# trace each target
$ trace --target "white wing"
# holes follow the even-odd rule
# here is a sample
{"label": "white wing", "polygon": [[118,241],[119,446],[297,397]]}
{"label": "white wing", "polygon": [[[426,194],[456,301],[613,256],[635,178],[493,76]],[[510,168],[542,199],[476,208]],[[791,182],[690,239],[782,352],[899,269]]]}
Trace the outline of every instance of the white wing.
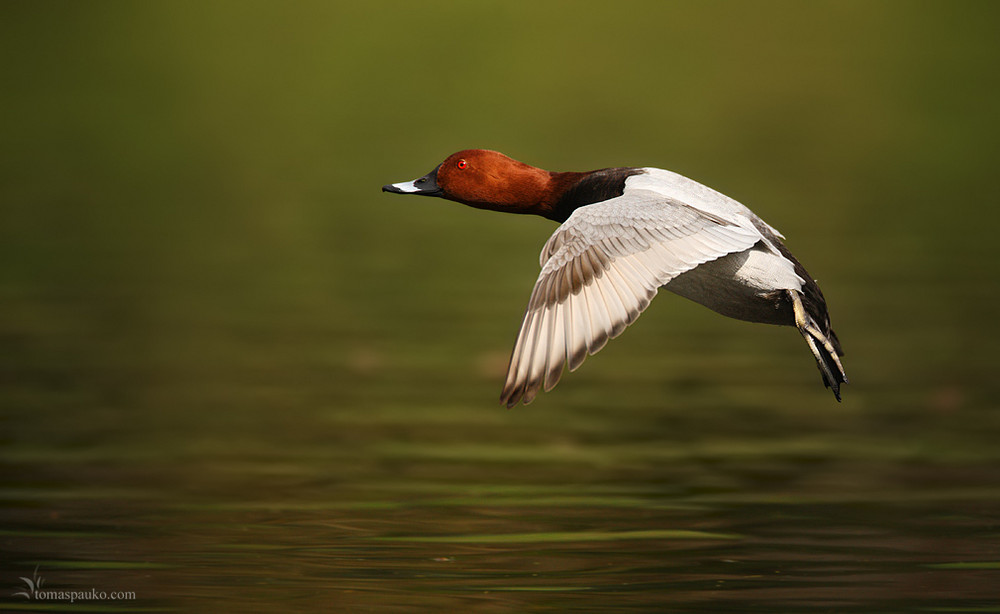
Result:
{"label": "white wing", "polygon": [[547,391],[556,385],[567,362],[571,371],[632,323],[647,306],[659,288],[678,275],[705,262],[748,249],[763,238],[748,220],[725,218],[648,189],[635,189],[630,186],[622,196],[577,209],[552,235],[540,253],[541,273],[534,286],[512,355],[501,399],[508,407],[532,401],[541,387]]}
{"label": "white wing", "polygon": [[643,173],[631,177],[626,181],[630,189],[649,190],[676,200],[711,215],[715,215],[729,223],[753,228],[761,224],[780,238],[785,238],[780,232],[765,222],[743,204],[694,180],[674,172],[657,168],[645,168]]}

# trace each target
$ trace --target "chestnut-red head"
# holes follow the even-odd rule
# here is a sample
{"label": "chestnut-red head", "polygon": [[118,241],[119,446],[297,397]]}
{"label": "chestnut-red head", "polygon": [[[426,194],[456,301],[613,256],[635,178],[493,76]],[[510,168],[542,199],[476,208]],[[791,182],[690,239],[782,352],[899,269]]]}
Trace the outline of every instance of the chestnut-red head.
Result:
{"label": "chestnut-red head", "polygon": [[459,202],[473,207],[520,213],[533,213],[544,215],[552,202],[551,173],[518,161],[496,151],[477,149],[469,149],[452,154],[430,173],[414,181],[385,185],[383,191],[397,193],[436,196]]}

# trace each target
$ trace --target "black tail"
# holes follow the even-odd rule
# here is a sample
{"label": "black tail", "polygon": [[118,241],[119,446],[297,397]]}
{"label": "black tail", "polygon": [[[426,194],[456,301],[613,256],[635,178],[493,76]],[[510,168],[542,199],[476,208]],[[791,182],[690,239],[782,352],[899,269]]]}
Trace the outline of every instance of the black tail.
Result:
{"label": "black tail", "polygon": [[[817,336],[812,332],[806,331],[802,332],[806,338],[815,357],[825,385],[831,388],[837,400],[841,401],[840,384],[849,382],[838,355],[843,355],[835,334],[830,330],[830,336]],[[831,346],[837,353],[830,353]]]}
{"label": "black tail", "polygon": [[824,300],[818,286],[810,278],[801,293],[793,290],[788,291],[793,307],[795,324],[806,341],[815,357],[825,385],[832,390],[837,400],[841,401],[840,384],[849,382],[839,357],[843,352],[839,340],[832,329]]}

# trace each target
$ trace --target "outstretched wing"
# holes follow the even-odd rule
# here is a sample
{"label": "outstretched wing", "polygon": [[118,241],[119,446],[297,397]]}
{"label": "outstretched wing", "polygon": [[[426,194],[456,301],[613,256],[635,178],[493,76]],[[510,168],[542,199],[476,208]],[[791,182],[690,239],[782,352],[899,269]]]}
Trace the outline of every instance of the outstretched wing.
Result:
{"label": "outstretched wing", "polygon": [[548,240],[539,256],[542,270],[532,292],[511,357],[501,401],[511,408],[519,402],[530,403],[542,386],[547,391],[556,385],[567,362],[571,372],[635,320],[661,287],[676,276],[703,263],[750,248],[763,237],[752,225],[739,225],[656,192],[630,189],[625,195],[577,209]]}

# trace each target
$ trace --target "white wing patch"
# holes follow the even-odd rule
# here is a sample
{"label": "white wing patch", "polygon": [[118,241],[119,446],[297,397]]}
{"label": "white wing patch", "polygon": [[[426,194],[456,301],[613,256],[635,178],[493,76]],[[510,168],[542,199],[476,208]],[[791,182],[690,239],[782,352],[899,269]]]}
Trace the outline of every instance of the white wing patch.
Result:
{"label": "white wing patch", "polygon": [[647,306],[659,288],[678,275],[708,261],[748,249],[763,238],[756,229],[731,222],[658,193],[642,189],[629,189],[623,196],[577,209],[546,243],[540,255],[541,272],[534,286],[512,355],[501,399],[508,407],[532,401],[540,389],[550,390],[558,381],[566,364],[571,371],[632,323]]}

